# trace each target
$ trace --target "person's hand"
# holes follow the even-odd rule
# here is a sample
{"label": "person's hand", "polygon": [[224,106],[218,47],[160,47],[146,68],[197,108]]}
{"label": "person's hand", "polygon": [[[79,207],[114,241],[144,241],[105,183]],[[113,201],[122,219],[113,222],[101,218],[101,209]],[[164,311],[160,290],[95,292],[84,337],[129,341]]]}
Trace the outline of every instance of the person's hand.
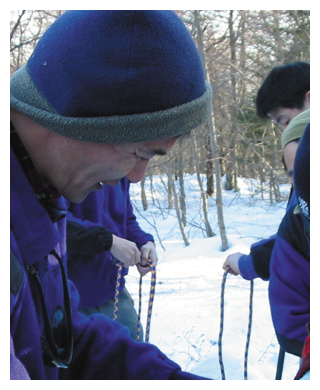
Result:
{"label": "person's hand", "polygon": [[113,257],[122,262],[126,268],[133,266],[140,262],[140,258],[141,256],[140,252],[135,243],[119,237],[113,234],[113,243],[111,247],[110,251]]}
{"label": "person's hand", "polygon": [[156,249],[154,243],[150,241],[149,241],[144,245],[140,248],[141,253],[141,257],[140,261],[137,265],[138,270],[141,275],[142,276],[146,275],[151,269],[151,264],[155,265],[156,266],[158,258],[157,257]]}
{"label": "person's hand", "polygon": [[222,268],[225,270],[228,270],[231,274],[235,275],[239,275],[240,273],[239,267],[238,265],[239,259],[243,254],[244,253],[236,252],[238,253],[231,254],[228,256],[223,264]]}

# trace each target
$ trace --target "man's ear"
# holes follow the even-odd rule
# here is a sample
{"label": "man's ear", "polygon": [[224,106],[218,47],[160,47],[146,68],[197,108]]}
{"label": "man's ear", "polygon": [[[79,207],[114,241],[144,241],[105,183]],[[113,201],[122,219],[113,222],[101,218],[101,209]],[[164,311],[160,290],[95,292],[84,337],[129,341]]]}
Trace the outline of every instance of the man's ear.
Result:
{"label": "man's ear", "polygon": [[310,89],[306,94],[306,100],[304,100],[310,104]]}

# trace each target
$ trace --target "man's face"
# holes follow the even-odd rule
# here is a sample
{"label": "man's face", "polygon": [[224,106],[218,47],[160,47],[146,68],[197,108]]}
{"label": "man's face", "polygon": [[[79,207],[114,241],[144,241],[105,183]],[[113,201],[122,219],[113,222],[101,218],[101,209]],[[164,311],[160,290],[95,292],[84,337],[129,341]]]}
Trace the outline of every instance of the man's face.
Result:
{"label": "man's face", "polygon": [[269,115],[273,123],[280,127],[284,130],[295,117],[304,111],[310,108],[310,90],[306,95],[303,106],[300,109],[296,108],[292,108],[280,107],[270,113]]}
{"label": "man's face", "polygon": [[59,192],[68,199],[73,202],[81,202],[92,191],[96,191],[101,189],[101,183],[111,185],[116,185],[121,178],[125,177],[130,181],[135,183],[141,180],[150,159],[157,155],[165,155],[173,147],[177,137],[156,141],[122,144],[108,144],[88,143],[80,141],[70,140],[72,146],[68,149],[74,159],[75,163],[68,166],[68,173],[72,171],[72,176],[68,175],[69,179],[59,183],[53,183]]}
{"label": "man's face", "polygon": [[49,130],[34,122],[29,118],[15,110],[11,110],[11,120],[31,158],[39,175],[47,182],[52,184],[60,194],[72,202],[82,202],[90,192],[100,190],[102,187],[100,183],[104,184],[115,185],[124,177],[134,183],[141,180],[150,159],[157,155],[165,155],[173,147],[178,136],[161,140],[121,144],[107,144],[86,142],[66,137]]}

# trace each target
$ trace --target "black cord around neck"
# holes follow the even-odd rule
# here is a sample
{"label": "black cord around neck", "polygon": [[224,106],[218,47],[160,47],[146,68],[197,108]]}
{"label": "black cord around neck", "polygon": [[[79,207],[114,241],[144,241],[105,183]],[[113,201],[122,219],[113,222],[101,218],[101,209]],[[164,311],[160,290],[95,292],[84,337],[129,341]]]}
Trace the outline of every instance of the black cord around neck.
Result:
{"label": "black cord around neck", "polygon": [[58,261],[60,266],[62,278],[64,301],[64,307],[67,319],[67,346],[59,351],[55,340],[53,330],[50,321],[42,286],[38,273],[32,265],[26,266],[27,271],[34,277],[39,290],[44,323],[44,329],[45,337],[41,337],[42,352],[45,359],[49,359],[54,365],[60,368],[67,368],[72,359],[73,353],[73,329],[71,305],[68,289],[66,274],[63,265],[62,260],[58,254],[54,250],[49,253],[54,256]]}

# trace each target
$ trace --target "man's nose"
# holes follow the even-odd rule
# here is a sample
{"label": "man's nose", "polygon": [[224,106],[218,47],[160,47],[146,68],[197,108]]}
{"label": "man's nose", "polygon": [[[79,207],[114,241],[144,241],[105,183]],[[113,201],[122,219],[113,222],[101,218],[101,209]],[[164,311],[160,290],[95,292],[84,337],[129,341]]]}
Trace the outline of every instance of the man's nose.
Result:
{"label": "man's nose", "polygon": [[149,162],[149,160],[143,159],[145,160],[138,161],[132,169],[126,176],[126,177],[130,182],[135,183],[139,182],[143,177],[147,166]]}

